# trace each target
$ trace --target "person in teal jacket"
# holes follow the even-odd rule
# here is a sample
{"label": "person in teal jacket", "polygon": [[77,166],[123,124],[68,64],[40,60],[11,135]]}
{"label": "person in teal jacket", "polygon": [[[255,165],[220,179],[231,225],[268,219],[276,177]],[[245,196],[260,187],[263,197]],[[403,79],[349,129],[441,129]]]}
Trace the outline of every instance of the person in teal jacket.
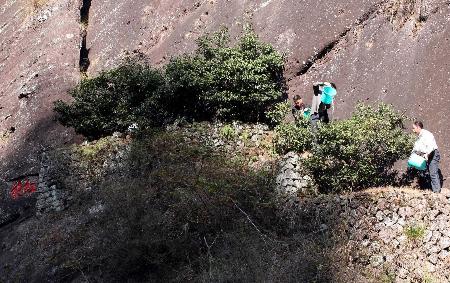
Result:
{"label": "person in teal jacket", "polygon": [[313,89],[314,93],[312,101],[311,112],[311,123],[315,129],[319,120],[324,123],[329,123],[330,119],[329,118],[328,111],[331,107],[331,104],[326,104],[322,102],[322,94],[324,86],[330,86],[337,90],[337,86],[333,83],[327,82],[313,82]]}

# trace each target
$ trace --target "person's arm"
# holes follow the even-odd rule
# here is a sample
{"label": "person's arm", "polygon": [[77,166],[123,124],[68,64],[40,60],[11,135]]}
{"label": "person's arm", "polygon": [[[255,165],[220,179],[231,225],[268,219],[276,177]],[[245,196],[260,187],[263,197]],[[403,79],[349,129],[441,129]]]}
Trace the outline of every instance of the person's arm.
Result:
{"label": "person's arm", "polygon": [[435,148],[434,148],[433,144],[435,144],[434,136],[430,133],[427,133],[423,138],[423,151],[425,155],[426,159],[428,159],[428,157]]}
{"label": "person's arm", "polygon": [[316,114],[319,112],[319,108],[321,101],[321,91],[322,93],[321,86],[324,84],[321,82],[314,82],[313,84],[313,88],[314,94],[312,99],[311,108],[311,112],[312,114]]}
{"label": "person's arm", "polygon": [[312,104],[311,109],[312,114],[315,114],[319,112],[319,108],[321,100],[321,96],[319,95],[314,95],[312,100]]}
{"label": "person's arm", "polygon": [[422,154],[421,149],[420,140],[417,140],[414,144],[414,146],[412,152],[417,154],[420,155]]}
{"label": "person's arm", "polygon": [[428,155],[431,153],[431,149],[429,152],[429,147],[428,147],[424,136],[421,136],[415,143],[413,149],[413,153],[415,153],[425,158],[426,159],[428,159]]}

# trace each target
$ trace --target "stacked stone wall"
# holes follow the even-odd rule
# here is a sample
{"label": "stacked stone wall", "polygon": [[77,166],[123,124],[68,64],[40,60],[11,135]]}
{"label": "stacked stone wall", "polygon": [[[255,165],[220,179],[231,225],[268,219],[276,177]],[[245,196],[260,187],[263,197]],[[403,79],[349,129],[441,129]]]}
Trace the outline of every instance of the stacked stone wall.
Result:
{"label": "stacked stone wall", "polygon": [[[450,282],[450,203],[450,192],[444,189],[441,194],[409,189],[387,188],[370,190],[340,195],[318,195],[311,178],[306,174],[302,166],[302,157],[294,153],[289,153],[279,159],[279,172],[276,182],[276,191],[281,200],[279,212],[279,217],[288,217],[290,225],[285,233],[309,236],[329,250],[330,258],[351,270],[356,271],[364,278],[376,278],[390,282],[426,282],[431,279],[435,282]],[[128,143],[117,137],[110,141],[111,152],[106,152],[102,163],[95,168],[85,167],[76,150],[69,150],[43,154],[37,193],[37,207],[38,213],[63,210],[70,204],[73,192],[64,187],[61,177],[70,178],[72,183],[78,181],[78,189],[89,189],[95,185],[89,177],[92,172],[106,174],[118,174],[125,172],[123,167],[130,148]],[[202,130],[185,130],[186,141],[195,139],[224,150],[238,150],[266,142],[271,134],[269,129],[257,127],[252,130],[236,124],[228,125],[203,126]]]}
{"label": "stacked stone wall", "polygon": [[36,208],[37,214],[41,214],[46,212],[55,211],[60,211],[67,207],[71,197],[69,193],[63,189],[57,179],[55,178],[56,176],[51,173],[55,168],[60,166],[60,164],[55,164],[54,160],[50,159],[48,153],[43,153],[41,158],[41,162],[39,174],[39,178],[38,182]]}
{"label": "stacked stone wall", "polygon": [[288,209],[283,209],[284,217],[289,217],[291,221],[291,231],[299,231],[314,233],[316,237],[324,237],[330,244],[330,255],[335,255],[350,269],[358,270],[368,278],[377,278],[381,280],[393,280],[388,282],[450,282],[450,214],[450,192],[446,190],[439,194],[411,189],[383,188],[342,195],[326,195],[307,198],[301,198]]}

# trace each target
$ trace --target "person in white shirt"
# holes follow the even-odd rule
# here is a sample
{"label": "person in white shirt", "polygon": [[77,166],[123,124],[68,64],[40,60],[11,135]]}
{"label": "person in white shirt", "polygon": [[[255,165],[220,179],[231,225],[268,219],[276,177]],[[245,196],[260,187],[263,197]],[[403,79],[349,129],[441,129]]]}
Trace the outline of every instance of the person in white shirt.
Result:
{"label": "person in white shirt", "polygon": [[418,138],[414,145],[413,152],[424,157],[424,158],[428,160],[427,164],[429,173],[431,180],[431,184],[433,192],[438,193],[441,191],[441,183],[439,173],[439,167],[440,155],[436,141],[432,133],[427,130],[423,129],[423,123],[420,121],[415,121],[413,124],[413,132],[418,135]]}

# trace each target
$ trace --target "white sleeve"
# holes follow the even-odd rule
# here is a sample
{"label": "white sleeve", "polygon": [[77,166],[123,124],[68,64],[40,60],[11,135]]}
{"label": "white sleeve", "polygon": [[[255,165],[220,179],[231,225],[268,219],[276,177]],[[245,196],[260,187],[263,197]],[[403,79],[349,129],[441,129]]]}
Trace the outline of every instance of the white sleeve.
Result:
{"label": "white sleeve", "polygon": [[418,139],[415,143],[414,146],[413,151],[424,153],[428,155],[429,154],[434,150],[437,148],[436,142],[433,135],[429,132],[428,132],[424,130],[423,134],[420,135]]}
{"label": "white sleeve", "polygon": [[423,137],[419,137],[419,139],[415,142],[414,146],[413,151],[421,153],[427,153],[426,148],[424,141],[424,137],[422,136]]}
{"label": "white sleeve", "polygon": [[413,151],[414,152],[421,152],[420,148],[420,144],[418,139],[414,144]]}

